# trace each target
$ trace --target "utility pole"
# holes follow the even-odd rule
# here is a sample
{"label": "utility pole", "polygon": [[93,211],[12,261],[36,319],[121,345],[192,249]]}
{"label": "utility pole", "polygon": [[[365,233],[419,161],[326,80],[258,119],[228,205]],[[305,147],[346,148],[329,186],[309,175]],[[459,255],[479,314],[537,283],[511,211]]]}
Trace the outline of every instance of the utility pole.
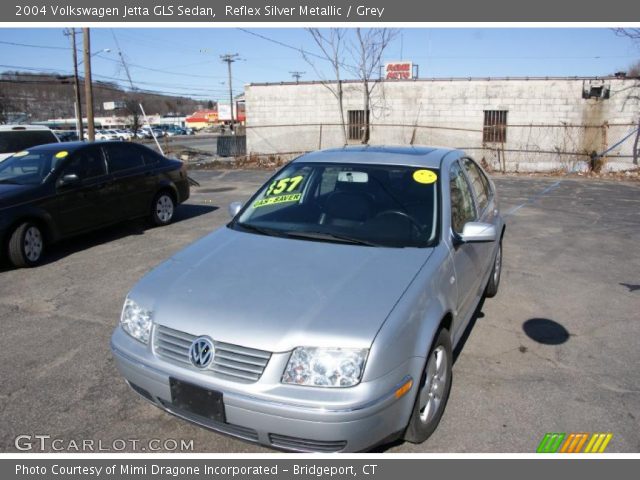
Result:
{"label": "utility pole", "polygon": [[295,71],[291,71],[289,72],[296,81],[296,84],[298,84],[301,76],[305,74],[307,72]]}
{"label": "utility pole", "polygon": [[236,61],[240,54],[235,54],[225,54],[220,56],[221,61],[226,62],[228,66],[228,74],[229,94],[231,114],[231,123],[230,128],[233,133],[235,120],[234,113],[233,91],[232,84],[232,73],[231,64]]}
{"label": "utility pole", "polygon": [[74,28],[64,30],[64,35],[71,38],[74,73],[74,84],[75,102],[76,106],[75,110],[76,118],[76,126],[79,140],[84,141],[84,133],[82,113],[81,102],[80,88],[78,70],[77,52],[76,43],[76,32]]}
{"label": "utility pole", "polygon": [[94,120],[93,96],[91,68],[90,32],[88,28],[84,27],[83,29],[84,69],[85,93],[87,112],[88,138],[89,141],[95,141]]}

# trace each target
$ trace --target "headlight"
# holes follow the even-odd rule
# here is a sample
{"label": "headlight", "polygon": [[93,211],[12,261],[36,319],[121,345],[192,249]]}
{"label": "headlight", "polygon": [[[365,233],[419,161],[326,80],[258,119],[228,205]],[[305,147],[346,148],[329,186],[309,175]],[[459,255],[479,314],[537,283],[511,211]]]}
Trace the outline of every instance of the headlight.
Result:
{"label": "headlight", "polygon": [[285,369],[282,379],[282,383],[310,386],[333,387],[348,387],[356,385],[360,382],[368,352],[367,349],[314,348],[310,347],[298,347],[293,352]]}
{"label": "headlight", "polygon": [[135,339],[147,344],[149,340],[152,323],[152,312],[143,309],[131,299],[127,298],[125,301],[120,322],[123,329]]}

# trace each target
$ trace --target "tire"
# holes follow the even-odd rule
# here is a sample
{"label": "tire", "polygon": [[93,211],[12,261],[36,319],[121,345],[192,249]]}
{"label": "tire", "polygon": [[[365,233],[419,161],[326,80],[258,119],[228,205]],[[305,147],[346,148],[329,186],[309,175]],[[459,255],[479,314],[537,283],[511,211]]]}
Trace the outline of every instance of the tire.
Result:
{"label": "tire", "polygon": [[151,207],[150,218],[153,225],[158,226],[165,226],[172,222],[175,212],[176,204],[173,195],[165,190],[160,192],[155,196]]}
{"label": "tire", "polygon": [[17,268],[28,267],[32,267],[40,263],[43,256],[45,242],[44,235],[39,226],[31,222],[24,222],[15,229],[10,238],[8,244],[8,254],[10,262]]}
{"label": "tire", "polygon": [[501,277],[502,263],[502,244],[500,240],[493,267],[485,292],[485,296],[489,298],[495,297],[498,292]]}
{"label": "tire", "polygon": [[[449,396],[452,380],[452,350],[449,332],[444,328],[439,331],[431,348],[420,380],[413,411],[403,438],[412,443],[421,443],[431,436],[437,427],[444,412]],[[434,378],[438,380],[434,383]]]}

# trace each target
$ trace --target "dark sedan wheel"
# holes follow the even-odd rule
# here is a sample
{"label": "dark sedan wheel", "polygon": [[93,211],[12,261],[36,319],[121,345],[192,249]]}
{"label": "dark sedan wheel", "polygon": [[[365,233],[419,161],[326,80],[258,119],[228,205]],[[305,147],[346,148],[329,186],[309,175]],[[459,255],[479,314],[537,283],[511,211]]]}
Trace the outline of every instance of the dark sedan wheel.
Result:
{"label": "dark sedan wheel", "polygon": [[40,228],[36,225],[30,222],[25,222],[18,226],[11,236],[9,242],[9,259],[15,267],[28,267],[35,266],[41,261],[44,249],[44,236]]}
{"label": "dark sedan wheel", "polygon": [[500,241],[496,255],[492,272],[488,283],[486,288],[485,295],[490,298],[497,295],[500,282],[502,265],[502,246]]}
{"label": "dark sedan wheel", "polygon": [[451,386],[452,370],[452,351],[449,333],[446,329],[441,329],[431,348],[422,376],[418,385],[418,391],[413,411],[404,438],[408,441],[414,443],[424,442],[435,430],[442,416],[448,399]]}
{"label": "dark sedan wheel", "polygon": [[151,218],[154,225],[161,226],[167,225],[172,221],[175,210],[175,201],[169,192],[160,192],[155,198],[152,205]]}

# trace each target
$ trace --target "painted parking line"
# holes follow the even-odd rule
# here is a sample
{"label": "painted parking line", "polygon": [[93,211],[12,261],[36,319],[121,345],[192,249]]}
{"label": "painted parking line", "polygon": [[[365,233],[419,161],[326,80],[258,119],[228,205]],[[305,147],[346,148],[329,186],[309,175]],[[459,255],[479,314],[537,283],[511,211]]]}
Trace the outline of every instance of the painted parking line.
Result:
{"label": "painted parking line", "polygon": [[510,209],[504,216],[510,216],[515,214],[522,208],[528,205],[532,204],[545,195],[549,193],[558,187],[562,183],[562,179],[545,188],[545,189],[540,192],[534,195],[521,204]]}

